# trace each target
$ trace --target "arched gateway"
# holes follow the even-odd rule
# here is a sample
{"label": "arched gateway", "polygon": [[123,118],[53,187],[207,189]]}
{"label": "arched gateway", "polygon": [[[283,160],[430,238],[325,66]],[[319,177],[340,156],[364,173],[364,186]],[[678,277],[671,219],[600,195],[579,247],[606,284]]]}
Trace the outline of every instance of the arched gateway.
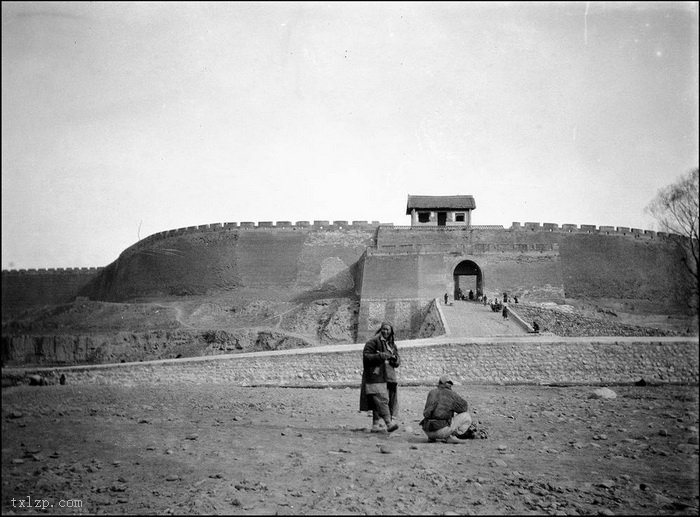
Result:
{"label": "arched gateway", "polygon": [[453,273],[454,287],[454,291],[453,295],[457,300],[460,288],[465,297],[470,290],[474,291],[475,297],[479,296],[483,294],[483,275],[479,266],[474,262],[470,260],[462,260],[455,268]]}

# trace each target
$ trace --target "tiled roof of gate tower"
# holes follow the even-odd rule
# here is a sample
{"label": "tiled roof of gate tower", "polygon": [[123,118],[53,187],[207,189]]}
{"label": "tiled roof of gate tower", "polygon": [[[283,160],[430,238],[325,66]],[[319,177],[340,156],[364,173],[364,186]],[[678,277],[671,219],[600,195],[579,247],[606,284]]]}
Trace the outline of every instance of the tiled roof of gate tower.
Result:
{"label": "tiled roof of gate tower", "polygon": [[423,210],[472,210],[476,208],[474,197],[470,195],[444,196],[431,196],[409,195],[407,203],[406,215],[410,215],[412,209]]}

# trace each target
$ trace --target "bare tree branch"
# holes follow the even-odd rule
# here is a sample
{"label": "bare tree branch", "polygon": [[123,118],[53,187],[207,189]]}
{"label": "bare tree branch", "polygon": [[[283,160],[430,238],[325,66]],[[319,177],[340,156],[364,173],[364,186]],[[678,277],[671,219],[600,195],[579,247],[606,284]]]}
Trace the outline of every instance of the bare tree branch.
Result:
{"label": "bare tree branch", "polygon": [[656,196],[649,204],[645,210],[657,219],[662,231],[680,236],[679,242],[685,255],[683,262],[695,280],[694,291],[698,295],[698,274],[700,259],[699,234],[700,208],[699,171],[696,167],[680,178],[676,182],[664,188],[660,189]]}

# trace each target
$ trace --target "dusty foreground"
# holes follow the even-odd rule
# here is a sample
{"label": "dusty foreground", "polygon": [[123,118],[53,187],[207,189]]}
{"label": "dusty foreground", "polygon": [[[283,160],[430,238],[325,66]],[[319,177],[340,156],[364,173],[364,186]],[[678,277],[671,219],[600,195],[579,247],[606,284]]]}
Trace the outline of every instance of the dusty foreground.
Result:
{"label": "dusty foreground", "polygon": [[[418,426],[428,387],[401,388],[402,426],[392,435],[369,433],[370,417],[357,411],[359,389],[285,389],[181,384],[130,388],[60,386],[3,388],[2,393],[2,513],[212,514],[456,514],[649,515],[698,515],[698,387],[615,386],[616,399],[589,399],[596,387],[457,386],[489,438],[461,444],[428,443]],[[35,506],[54,505],[43,511]]]}

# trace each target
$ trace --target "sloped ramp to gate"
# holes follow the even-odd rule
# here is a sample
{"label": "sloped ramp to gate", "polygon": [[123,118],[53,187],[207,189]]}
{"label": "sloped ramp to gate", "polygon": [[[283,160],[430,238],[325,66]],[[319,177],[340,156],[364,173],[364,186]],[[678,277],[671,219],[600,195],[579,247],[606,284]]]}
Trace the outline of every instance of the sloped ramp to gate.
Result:
{"label": "sloped ramp to gate", "polygon": [[510,316],[506,320],[500,312],[493,312],[490,306],[479,302],[471,301],[461,301],[457,300],[445,305],[441,303],[440,308],[444,316],[447,327],[447,335],[452,336],[477,337],[504,336],[519,336],[526,335],[527,331]]}

